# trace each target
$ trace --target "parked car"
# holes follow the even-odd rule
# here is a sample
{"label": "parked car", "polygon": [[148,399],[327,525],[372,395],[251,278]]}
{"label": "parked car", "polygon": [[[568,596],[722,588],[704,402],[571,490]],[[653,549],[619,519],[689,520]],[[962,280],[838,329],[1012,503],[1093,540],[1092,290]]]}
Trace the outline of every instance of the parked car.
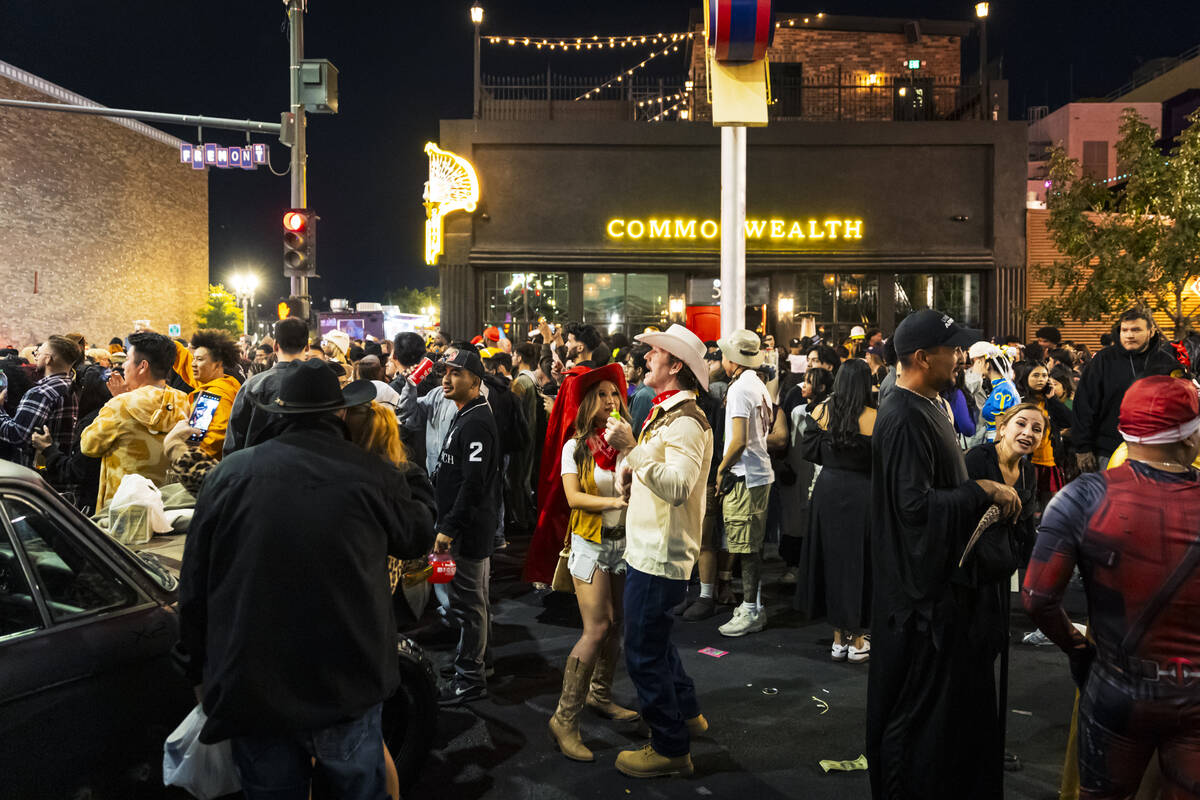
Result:
{"label": "parked car", "polygon": [[[53,491],[34,471],[0,460],[0,800],[39,798],[121,798],[161,797],[162,743],[195,703],[190,687],[170,663],[170,652],[178,637],[175,576],[150,553],[132,551],[116,542]],[[434,738],[438,705],[433,667],[414,643],[398,635],[402,687],[384,706],[384,734],[404,787],[414,780]]]}

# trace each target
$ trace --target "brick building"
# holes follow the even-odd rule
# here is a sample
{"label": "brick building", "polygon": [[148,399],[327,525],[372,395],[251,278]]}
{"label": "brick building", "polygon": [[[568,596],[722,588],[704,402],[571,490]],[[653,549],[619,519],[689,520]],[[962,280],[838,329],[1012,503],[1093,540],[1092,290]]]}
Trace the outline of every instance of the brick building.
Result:
{"label": "brick building", "polygon": [[[185,335],[194,327],[194,316],[206,298],[208,279],[208,174],[180,163],[179,140],[137,121],[0,107],[0,286],[4,286],[0,344],[29,345],[57,332],[80,331],[91,341],[104,342],[132,331],[134,320],[144,320],[165,333],[170,324],[181,324]],[[0,61],[0,97],[93,106],[98,104]]]}

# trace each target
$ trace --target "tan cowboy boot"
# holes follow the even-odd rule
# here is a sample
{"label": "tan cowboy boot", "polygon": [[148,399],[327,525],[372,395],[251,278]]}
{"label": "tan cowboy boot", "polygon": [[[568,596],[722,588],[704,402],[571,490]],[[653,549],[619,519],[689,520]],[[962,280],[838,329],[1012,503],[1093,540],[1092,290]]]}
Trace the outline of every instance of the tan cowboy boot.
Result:
{"label": "tan cowboy boot", "polygon": [[640,712],[617,705],[612,698],[612,685],[616,667],[620,653],[620,636],[613,628],[602,643],[591,681],[591,685],[586,702],[587,706],[601,716],[620,722],[631,722],[640,718]]}
{"label": "tan cowboy boot", "polygon": [[584,745],[579,732],[578,716],[584,705],[589,683],[595,664],[585,664],[575,657],[569,657],[564,672],[562,693],[555,713],[549,721],[549,732],[558,749],[569,759],[586,762],[594,761],[594,754]]}

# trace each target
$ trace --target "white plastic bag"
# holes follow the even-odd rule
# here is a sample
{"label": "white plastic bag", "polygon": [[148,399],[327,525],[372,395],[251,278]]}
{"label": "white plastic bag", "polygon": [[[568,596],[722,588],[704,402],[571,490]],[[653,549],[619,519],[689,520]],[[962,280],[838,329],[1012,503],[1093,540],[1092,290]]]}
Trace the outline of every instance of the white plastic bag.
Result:
{"label": "white plastic bag", "polygon": [[165,516],[162,496],[153,482],[143,476],[131,473],[124,476],[108,507],[110,535],[127,546],[148,543],[155,534],[171,532],[172,526]]}
{"label": "white plastic bag", "polygon": [[230,740],[225,740],[211,746],[200,742],[199,735],[206,722],[207,718],[201,706],[197,705],[164,742],[163,777],[164,785],[173,785],[186,790],[199,800],[210,800],[241,790],[241,782],[234,763]]}

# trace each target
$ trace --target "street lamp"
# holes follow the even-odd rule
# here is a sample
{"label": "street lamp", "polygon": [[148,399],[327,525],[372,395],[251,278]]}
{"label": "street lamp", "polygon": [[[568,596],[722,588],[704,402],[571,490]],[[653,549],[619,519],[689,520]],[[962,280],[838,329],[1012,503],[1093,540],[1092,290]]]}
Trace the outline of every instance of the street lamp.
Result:
{"label": "street lamp", "polygon": [[484,15],[484,10],[477,0],[475,1],[470,10],[470,18],[474,27],[474,73],[473,96],[473,119],[481,119],[481,83],[480,30]]}
{"label": "street lamp", "polygon": [[987,119],[986,109],[989,101],[988,84],[986,77],[987,61],[987,19],[990,11],[988,2],[977,2],[975,6],[975,12],[980,24],[980,68],[979,72],[980,86],[980,119]]}
{"label": "street lamp", "polygon": [[243,334],[249,336],[251,307],[254,301],[254,294],[260,281],[255,273],[248,272],[246,273],[236,273],[231,276],[230,283],[243,309]]}

